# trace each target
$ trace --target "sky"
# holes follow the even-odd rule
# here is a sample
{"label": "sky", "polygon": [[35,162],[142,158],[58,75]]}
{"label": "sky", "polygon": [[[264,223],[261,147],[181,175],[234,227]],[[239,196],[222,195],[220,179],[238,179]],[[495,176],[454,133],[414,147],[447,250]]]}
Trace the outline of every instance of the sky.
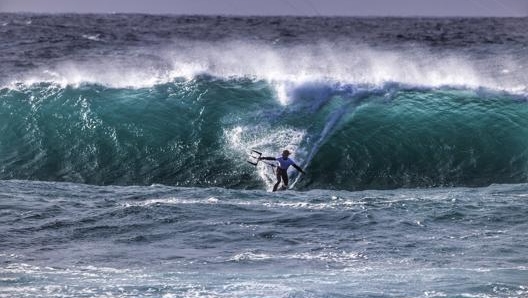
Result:
{"label": "sky", "polygon": [[197,14],[206,15],[298,15],[321,16],[433,16],[439,17],[448,16],[493,16],[502,17],[506,16],[523,17],[528,16],[528,0],[0,0],[0,12],[68,13],[136,13],[159,14],[193,15]]}

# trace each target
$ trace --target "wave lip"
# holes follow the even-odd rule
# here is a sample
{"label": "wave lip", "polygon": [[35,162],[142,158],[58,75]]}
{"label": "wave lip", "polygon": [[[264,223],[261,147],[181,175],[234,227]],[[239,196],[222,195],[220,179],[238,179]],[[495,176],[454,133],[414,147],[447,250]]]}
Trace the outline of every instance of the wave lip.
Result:
{"label": "wave lip", "polygon": [[303,83],[320,81],[346,84],[380,86],[390,83],[431,88],[439,88],[447,86],[476,89],[481,88],[524,94],[528,91],[521,60],[509,56],[483,61],[464,53],[453,52],[439,53],[427,48],[387,50],[344,42],[332,44],[322,41],[315,44],[279,46],[256,42],[239,41],[219,42],[190,41],[185,43],[166,46],[154,52],[147,47],[128,52],[90,58],[64,60],[7,76],[7,85],[14,86],[12,82],[21,83],[27,86],[44,82],[56,84],[62,87],[86,84],[94,84],[114,88],[149,88],[179,80],[194,80],[201,76],[210,76],[221,80],[242,79],[263,80],[275,85],[278,93],[290,84],[299,85]]}

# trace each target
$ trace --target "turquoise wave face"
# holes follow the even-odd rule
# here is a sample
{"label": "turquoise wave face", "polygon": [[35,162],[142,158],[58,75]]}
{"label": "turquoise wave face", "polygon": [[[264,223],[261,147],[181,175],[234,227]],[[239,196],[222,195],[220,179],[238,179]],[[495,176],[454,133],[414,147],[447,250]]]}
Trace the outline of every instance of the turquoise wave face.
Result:
{"label": "turquoise wave face", "polygon": [[310,169],[318,174],[306,184],[314,187],[355,189],[360,188],[426,187],[434,186],[478,186],[496,183],[526,182],[528,165],[528,117],[528,106],[525,100],[516,99],[507,94],[478,92],[469,90],[399,90],[387,99],[372,97],[359,107],[321,147],[313,159]]}
{"label": "turquoise wave face", "polygon": [[[242,88],[246,83],[242,82],[224,86],[225,82],[204,80],[206,81],[177,82],[146,89],[108,89],[102,86],[90,85],[62,88],[45,84],[14,90],[5,89],[1,91],[0,125],[2,133],[0,138],[1,179],[22,179],[82,182],[96,184],[139,184],[162,183],[182,185],[210,185],[235,186],[246,180],[239,177],[240,173],[233,173],[230,168],[234,161],[223,153],[223,124],[230,115],[235,115],[241,111],[259,107],[257,103],[238,104],[230,99],[255,98],[250,88]],[[261,97],[270,93],[265,90],[258,92]]]}
{"label": "turquoise wave face", "polygon": [[411,88],[399,85],[375,87],[342,84],[314,83],[287,87],[288,100],[281,101],[279,87],[267,82],[244,79],[224,80],[204,76],[186,81],[175,81],[143,89],[109,88],[98,85],[69,86],[64,88],[45,83],[0,90],[0,179],[19,179],[65,181],[98,184],[136,185],[157,183],[184,186],[215,186],[231,188],[261,188],[274,182],[272,168],[261,164],[256,168],[245,162],[250,149],[258,149],[267,155],[276,156],[284,147],[294,151],[294,158],[309,174],[294,178],[299,189],[323,188],[350,189],[442,186],[473,186],[526,181],[528,170],[528,106],[524,97],[505,93],[477,90]]}

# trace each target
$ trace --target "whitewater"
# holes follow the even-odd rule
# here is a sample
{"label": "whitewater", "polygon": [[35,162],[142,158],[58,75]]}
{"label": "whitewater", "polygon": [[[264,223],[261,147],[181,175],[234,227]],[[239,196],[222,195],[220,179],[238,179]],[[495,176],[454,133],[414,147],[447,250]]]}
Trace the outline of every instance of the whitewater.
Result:
{"label": "whitewater", "polygon": [[[528,204],[528,28],[526,18],[386,18],[155,16],[151,15],[68,15],[0,14],[0,297],[528,297]],[[271,166],[261,163],[256,167],[246,162],[252,148],[274,157],[287,148],[306,174],[290,171],[291,188],[283,192],[270,192],[276,178]]]}

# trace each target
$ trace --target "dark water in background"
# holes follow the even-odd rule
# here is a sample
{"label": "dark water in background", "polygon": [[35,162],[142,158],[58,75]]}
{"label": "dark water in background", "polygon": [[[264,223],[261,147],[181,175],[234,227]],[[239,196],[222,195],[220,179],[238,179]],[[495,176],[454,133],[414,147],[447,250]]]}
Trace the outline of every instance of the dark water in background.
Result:
{"label": "dark water in background", "polygon": [[527,297],[527,203],[527,184],[494,186],[485,188],[411,189],[353,192],[320,190],[271,193],[258,190],[231,190],[219,188],[179,188],[157,185],[145,187],[94,186],[45,182],[5,181],[0,183],[2,190],[0,276],[0,297],[11,297],[251,297]]}
{"label": "dark water in background", "polygon": [[[0,297],[524,297],[528,295],[526,182],[528,173],[527,131],[528,31],[526,19],[280,18],[179,17],[131,15],[42,15],[0,14]],[[273,156],[285,148],[294,152],[294,159],[308,172],[303,177],[291,172],[295,189],[279,193],[265,192],[275,182],[271,168],[262,164],[255,169],[245,161],[251,147]]]}

